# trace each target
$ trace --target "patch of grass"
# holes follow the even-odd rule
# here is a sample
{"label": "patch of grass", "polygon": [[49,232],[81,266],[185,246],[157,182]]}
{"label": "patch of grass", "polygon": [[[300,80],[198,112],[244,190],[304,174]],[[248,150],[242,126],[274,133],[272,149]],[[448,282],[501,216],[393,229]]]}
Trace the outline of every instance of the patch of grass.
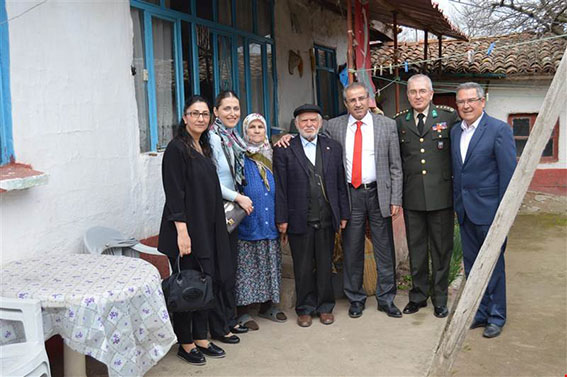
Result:
{"label": "patch of grass", "polygon": [[546,228],[557,227],[555,226],[563,227],[567,227],[567,216],[559,214],[547,213],[540,213],[538,214],[523,214],[518,216],[518,218],[525,219],[533,219],[533,221],[537,221],[538,225]]}
{"label": "patch of grass", "polygon": [[411,289],[411,285],[412,279],[411,274],[405,274],[407,275],[402,275],[398,281],[398,289],[403,290],[407,290]]}
{"label": "patch of grass", "polygon": [[454,229],[453,252],[450,264],[449,277],[449,283],[450,285],[461,272],[463,256],[462,249],[460,230],[459,226],[457,222],[455,222]]}

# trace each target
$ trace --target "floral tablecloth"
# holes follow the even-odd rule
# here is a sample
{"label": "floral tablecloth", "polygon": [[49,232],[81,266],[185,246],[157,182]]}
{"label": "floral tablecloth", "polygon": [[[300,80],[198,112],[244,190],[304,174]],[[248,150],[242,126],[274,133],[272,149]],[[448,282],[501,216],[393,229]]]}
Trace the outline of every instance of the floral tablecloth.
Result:
{"label": "floral tablecloth", "polygon": [[[60,334],[68,346],[78,352],[91,356],[107,365],[110,376],[142,376],[164,356],[176,341],[162,292],[160,275],[155,267],[141,259],[103,255],[68,254],[64,255],[45,255],[44,257],[11,262],[1,266],[0,294],[5,297],[41,299],[46,339],[55,334]],[[4,343],[19,335],[17,329],[2,325],[2,335]]]}

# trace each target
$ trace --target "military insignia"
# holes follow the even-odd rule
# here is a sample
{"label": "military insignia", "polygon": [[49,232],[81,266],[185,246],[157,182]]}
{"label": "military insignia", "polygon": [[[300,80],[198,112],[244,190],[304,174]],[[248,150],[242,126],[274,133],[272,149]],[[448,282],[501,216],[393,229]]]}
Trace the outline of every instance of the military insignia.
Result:
{"label": "military insignia", "polygon": [[444,148],[444,141],[441,140],[437,142],[437,147],[440,151],[441,150]]}
{"label": "military insignia", "polygon": [[[404,110],[395,114],[394,118],[398,118],[397,117],[406,113],[408,113],[409,116],[409,109],[405,109],[407,110]],[[406,117],[406,120],[408,120],[410,119]]]}
{"label": "military insignia", "polygon": [[446,122],[442,122],[440,123],[436,123],[433,127],[432,125],[432,130],[435,131],[442,132],[440,131],[448,128],[448,127]]}
{"label": "military insignia", "polygon": [[434,108],[432,111],[432,117],[435,118],[439,115],[438,114],[436,110]]}

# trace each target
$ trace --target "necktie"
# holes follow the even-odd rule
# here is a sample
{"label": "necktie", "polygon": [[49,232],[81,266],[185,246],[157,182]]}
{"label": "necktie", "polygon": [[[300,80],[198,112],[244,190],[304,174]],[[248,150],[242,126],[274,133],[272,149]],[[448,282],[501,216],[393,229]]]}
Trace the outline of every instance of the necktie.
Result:
{"label": "necktie", "polygon": [[362,182],[361,174],[362,152],[362,136],[361,127],[363,123],[361,121],[357,121],[356,124],[357,128],[355,132],[354,146],[353,153],[353,159],[351,179],[351,183],[354,188],[358,188]]}
{"label": "necktie", "polygon": [[417,128],[420,135],[424,134],[423,133],[424,127],[424,123],[423,118],[426,116],[422,113],[417,114],[418,120]]}

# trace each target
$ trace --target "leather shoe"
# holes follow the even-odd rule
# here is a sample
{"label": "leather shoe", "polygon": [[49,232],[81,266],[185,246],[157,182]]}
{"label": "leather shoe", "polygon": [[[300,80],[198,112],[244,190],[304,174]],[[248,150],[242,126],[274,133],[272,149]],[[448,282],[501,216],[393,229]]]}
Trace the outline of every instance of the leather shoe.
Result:
{"label": "leather shoe", "polygon": [[393,304],[381,306],[380,304],[378,307],[378,311],[380,311],[384,312],[390,317],[397,318],[401,318],[402,314],[400,310],[392,303]]}
{"label": "leather shoe", "polygon": [[496,337],[500,335],[502,331],[502,327],[499,326],[491,323],[489,323],[486,327],[483,333],[483,337],[488,338],[492,338]]}
{"label": "leather shoe", "polygon": [[241,325],[237,326],[239,327],[233,327],[229,330],[234,334],[241,334],[246,333],[249,331],[248,327]]}
{"label": "leather shoe", "polygon": [[364,309],[364,305],[362,303],[358,302],[352,302],[350,305],[348,313],[349,317],[353,318],[357,318],[361,317]]}
{"label": "leather shoe", "polygon": [[239,337],[235,335],[230,335],[232,336],[214,337],[212,338],[223,343],[230,344],[237,344],[240,342],[240,338]]}
{"label": "leather shoe", "polygon": [[312,318],[311,315],[299,315],[297,321],[297,322],[300,327],[307,327],[311,326],[312,322]]}
{"label": "leather shoe", "polygon": [[206,361],[205,357],[202,353],[198,348],[194,348],[189,352],[185,351],[181,345],[178,348],[177,356],[191,364],[196,365],[205,365]]}
{"label": "leather shoe", "polygon": [[330,324],[334,323],[334,315],[331,313],[320,313],[320,322],[325,325],[330,325]]}
{"label": "leather shoe", "polygon": [[225,351],[221,348],[217,346],[213,343],[209,341],[209,346],[205,348],[197,345],[197,347],[201,352],[207,356],[214,358],[224,358],[226,355]]}
{"label": "leather shoe", "polygon": [[471,324],[470,329],[474,329],[482,327],[486,327],[487,326],[487,322],[485,321],[476,321],[476,320]]}
{"label": "leather shoe", "polygon": [[405,307],[403,310],[403,314],[412,314],[418,312],[420,308],[426,307],[427,306],[427,302],[426,301],[418,302],[414,302],[410,301]]}
{"label": "leather shoe", "polygon": [[434,315],[438,318],[442,318],[447,317],[447,316],[449,312],[447,306],[443,305],[444,306],[435,306],[434,309]]}

